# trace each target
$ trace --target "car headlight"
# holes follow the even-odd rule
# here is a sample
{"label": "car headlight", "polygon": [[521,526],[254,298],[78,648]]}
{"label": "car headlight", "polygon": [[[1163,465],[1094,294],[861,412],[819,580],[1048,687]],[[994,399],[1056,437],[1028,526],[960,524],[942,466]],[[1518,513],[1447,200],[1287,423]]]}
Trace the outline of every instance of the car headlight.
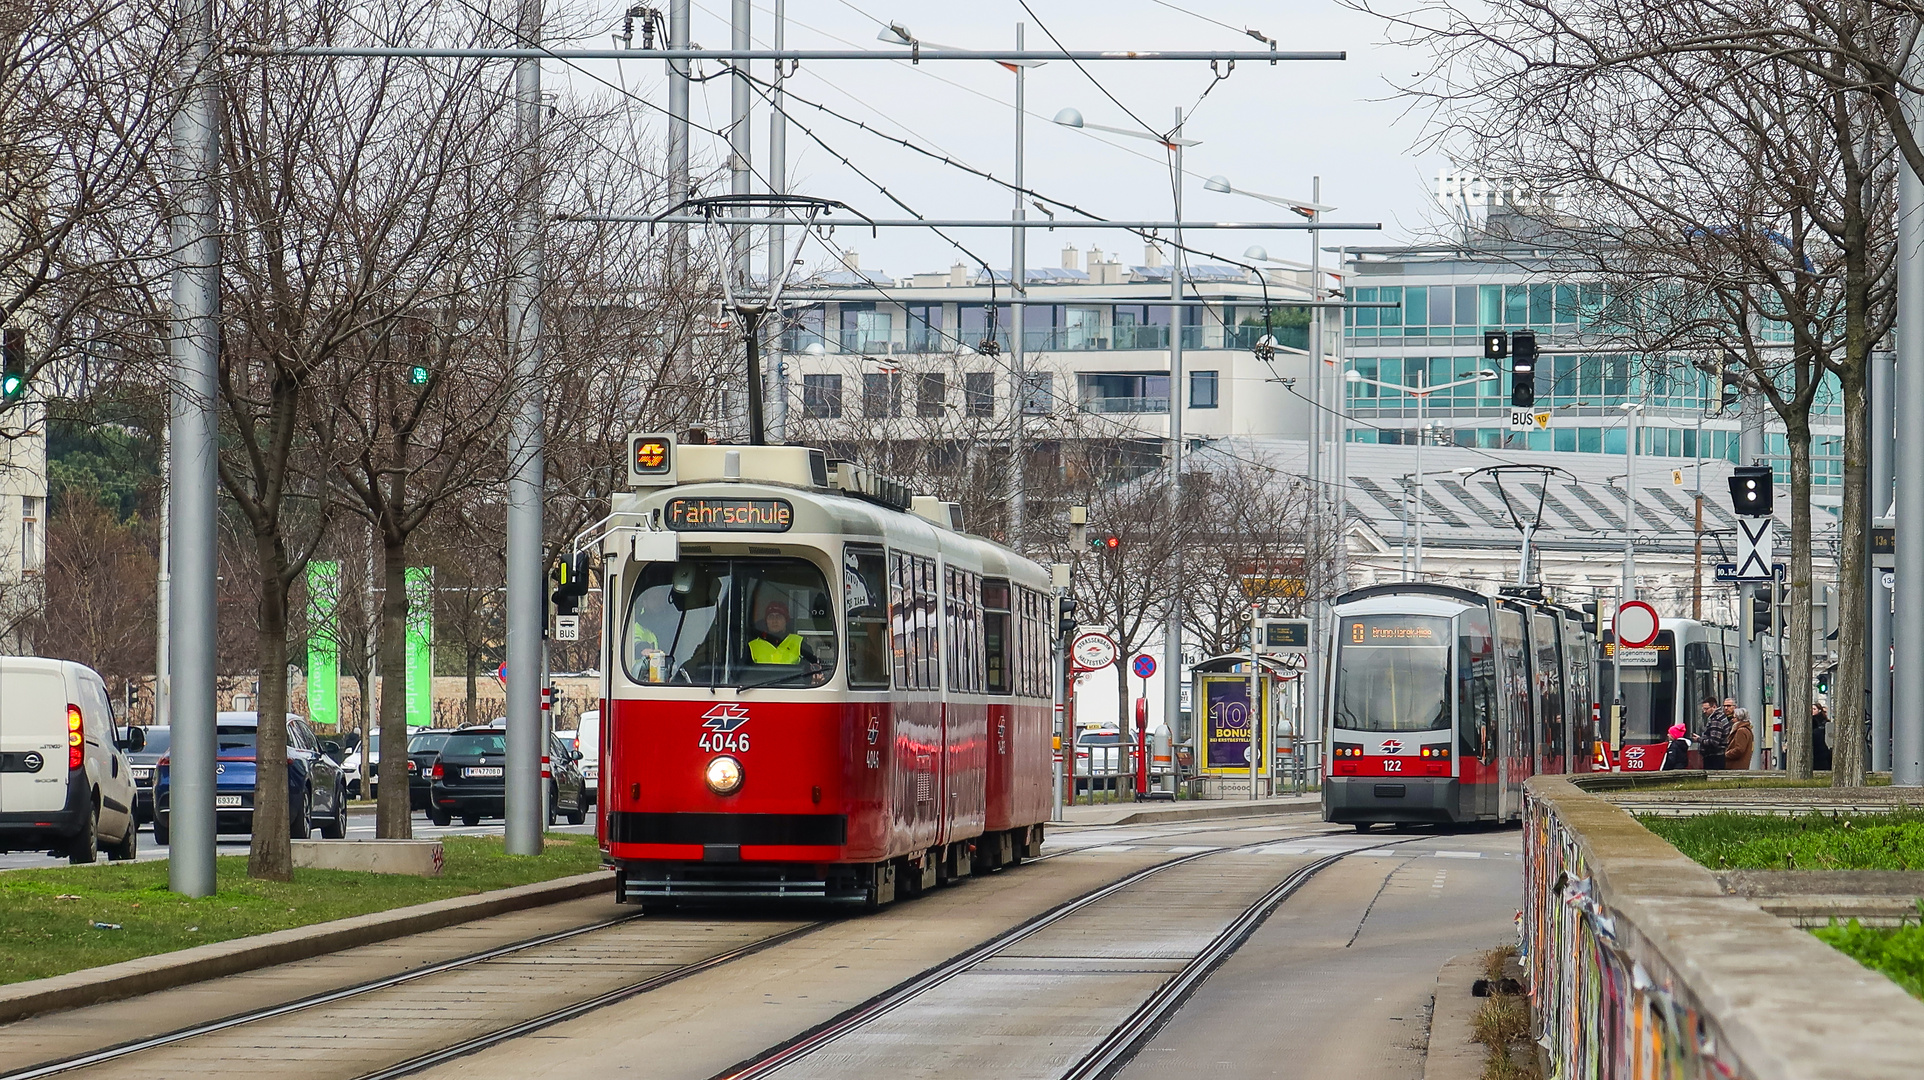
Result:
{"label": "car headlight", "polygon": [[728,795],[740,788],[743,778],[742,764],[734,757],[724,755],[711,759],[704,771],[704,779],[708,787],[717,794]]}

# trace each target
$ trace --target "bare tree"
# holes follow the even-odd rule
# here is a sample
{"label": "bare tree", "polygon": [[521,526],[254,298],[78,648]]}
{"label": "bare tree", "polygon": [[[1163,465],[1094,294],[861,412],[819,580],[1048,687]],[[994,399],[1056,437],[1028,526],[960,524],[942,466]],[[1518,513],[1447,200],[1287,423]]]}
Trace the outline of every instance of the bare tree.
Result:
{"label": "bare tree", "polygon": [[1333,562],[1329,548],[1338,534],[1334,528],[1309,528],[1318,506],[1305,479],[1287,474],[1260,458],[1223,458],[1212,454],[1202,459],[1215,467],[1187,474],[1185,497],[1208,509],[1193,526],[1184,557],[1185,630],[1208,655],[1220,655],[1246,646],[1247,616],[1254,602],[1265,615],[1300,616],[1311,599],[1325,597],[1331,586],[1326,572]]}

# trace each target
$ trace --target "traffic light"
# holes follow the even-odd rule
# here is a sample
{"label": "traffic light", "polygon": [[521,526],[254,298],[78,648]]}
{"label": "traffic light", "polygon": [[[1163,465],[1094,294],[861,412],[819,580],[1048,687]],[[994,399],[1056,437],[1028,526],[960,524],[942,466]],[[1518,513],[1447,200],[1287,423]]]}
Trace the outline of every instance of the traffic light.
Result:
{"label": "traffic light", "polygon": [[550,596],[557,614],[567,616],[578,615],[580,599],[587,593],[589,570],[587,553],[577,553],[559,561],[551,572],[551,576],[558,586]]}
{"label": "traffic light", "polygon": [[1065,636],[1073,633],[1077,628],[1079,624],[1076,618],[1077,603],[1075,599],[1067,596],[1059,597],[1058,608],[1059,621],[1058,626],[1059,634]]}
{"label": "traffic light", "polygon": [[1535,403],[1534,379],[1537,356],[1537,345],[1534,331],[1520,330],[1511,334],[1512,374],[1512,406],[1517,407],[1532,407]]}
{"label": "traffic light", "polygon": [[1110,535],[1094,536],[1089,539],[1089,547],[1101,551],[1113,552],[1119,550],[1121,542],[1118,536]]}
{"label": "traffic light", "polygon": [[1509,354],[1509,337],[1502,331],[1491,331],[1484,334],[1484,348],[1483,355],[1484,359],[1493,361],[1507,358]]}
{"label": "traffic light", "polygon": [[1768,466],[1753,466],[1736,466],[1728,480],[1734,511],[1739,516],[1763,517],[1771,515],[1773,504],[1773,470]]}
{"label": "traffic light", "polygon": [[1749,629],[1749,636],[1770,635],[1773,631],[1774,602],[1767,586],[1753,593],[1751,600],[1751,609]]}
{"label": "traffic light", "polygon": [[25,335],[24,330],[16,328],[0,329],[0,404],[15,402],[24,396],[27,383]]}
{"label": "traffic light", "polygon": [[1740,402],[1742,387],[1740,370],[1741,362],[1734,352],[1727,350],[1723,354],[1720,375],[1720,411],[1726,411]]}
{"label": "traffic light", "polygon": [[429,368],[423,364],[414,364],[409,367],[408,374],[408,382],[412,385],[420,386],[429,383],[431,374]]}

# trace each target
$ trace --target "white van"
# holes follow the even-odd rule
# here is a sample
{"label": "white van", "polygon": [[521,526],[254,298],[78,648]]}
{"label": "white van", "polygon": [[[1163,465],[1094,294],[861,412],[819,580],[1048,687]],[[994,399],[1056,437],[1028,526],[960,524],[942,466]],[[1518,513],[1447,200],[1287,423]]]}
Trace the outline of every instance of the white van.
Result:
{"label": "white van", "polygon": [[125,750],[139,751],[145,744],[140,728],[128,728],[124,737],[116,727],[104,680],[90,668],[76,662],[32,657],[0,657],[0,850],[44,850],[78,864],[92,864],[103,847],[114,860],[131,860],[136,855],[135,785]]}

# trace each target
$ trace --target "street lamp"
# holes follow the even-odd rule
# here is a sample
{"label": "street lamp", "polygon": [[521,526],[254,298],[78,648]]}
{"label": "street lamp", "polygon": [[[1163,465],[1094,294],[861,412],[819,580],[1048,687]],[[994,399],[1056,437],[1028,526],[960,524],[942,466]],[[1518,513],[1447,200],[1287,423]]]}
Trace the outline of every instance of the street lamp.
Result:
{"label": "street lamp", "polygon": [[1221,175],[1213,175],[1204,182],[1204,189],[1217,193],[1236,194],[1258,199],[1289,210],[1312,221],[1320,214],[1335,209],[1309,200],[1294,199],[1264,194],[1233,187],[1228,179]]}
{"label": "street lamp", "polygon": [[1431,394],[1474,383],[1494,380],[1500,377],[1494,370],[1482,369],[1471,376],[1435,386],[1425,386],[1427,372],[1420,370],[1417,384],[1413,386],[1388,382],[1366,377],[1354,369],[1349,369],[1344,377],[1350,384],[1365,384],[1406,393],[1418,399],[1418,435],[1415,458],[1417,491],[1416,502],[1416,549],[1414,561],[1414,575],[1419,578],[1422,574],[1424,477],[1421,451],[1426,415],[1426,402]]}
{"label": "street lamp", "polygon": [[[1174,112],[1174,126],[1166,133],[1159,134],[1088,123],[1078,109],[1062,108],[1053,119],[1056,124],[1071,128],[1095,130],[1161,143],[1170,154],[1173,175],[1179,179],[1173,189],[1175,231],[1170,270],[1172,305],[1170,309],[1170,383],[1169,406],[1170,469],[1170,508],[1172,515],[1180,511],[1182,452],[1182,410],[1184,389],[1182,367],[1183,294],[1182,255],[1182,148],[1200,144],[1181,135],[1184,114],[1179,106]],[[1181,637],[1182,581],[1180,555],[1172,553],[1170,560],[1171,593],[1164,631],[1165,659],[1165,720],[1173,741],[1178,732],[1181,706]],[[1251,796],[1256,792],[1252,781]]]}

